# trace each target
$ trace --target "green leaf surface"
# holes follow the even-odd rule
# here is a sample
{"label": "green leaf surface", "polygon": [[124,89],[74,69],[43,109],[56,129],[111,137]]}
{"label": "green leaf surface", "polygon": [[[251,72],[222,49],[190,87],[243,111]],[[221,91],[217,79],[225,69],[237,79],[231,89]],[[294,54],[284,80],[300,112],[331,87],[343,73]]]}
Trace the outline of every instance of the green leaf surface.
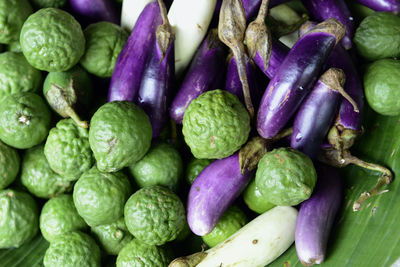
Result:
{"label": "green leaf surface", "polygon": [[[390,266],[396,261],[400,262],[400,181],[399,177],[400,171],[400,116],[386,117],[378,115],[369,109],[364,123],[366,131],[353,148],[352,153],[362,159],[379,163],[389,167],[394,173],[394,182],[385,188],[390,190],[365,202],[362,210],[354,213],[352,207],[353,202],[364,191],[368,191],[374,184],[380,174],[353,166],[346,167],[342,172],[342,176],[345,181],[345,197],[329,241],[325,262],[318,266],[361,266],[365,267],[374,266]],[[269,266],[283,266],[288,267],[303,266],[298,259],[294,245],[274,262]]]}

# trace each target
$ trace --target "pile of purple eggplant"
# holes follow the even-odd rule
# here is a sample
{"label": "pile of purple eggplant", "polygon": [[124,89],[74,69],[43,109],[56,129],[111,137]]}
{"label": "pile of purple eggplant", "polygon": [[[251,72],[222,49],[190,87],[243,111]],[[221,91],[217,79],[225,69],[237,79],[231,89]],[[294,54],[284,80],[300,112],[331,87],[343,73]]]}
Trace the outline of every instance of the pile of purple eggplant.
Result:
{"label": "pile of purple eggplant", "polygon": [[[108,93],[108,101],[131,101],[142,107],[149,117],[153,128],[153,138],[157,138],[170,119],[177,125],[181,124],[185,111],[192,101],[206,91],[222,88],[237,96],[245,106],[253,120],[253,136],[262,141],[261,149],[250,155],[243,149],[226,158],[214,161],[199,174],[190,189],[187,204],[187,221],[193,233],[203,235],[210,233],[222,215],[241,193],[252,179],[257,162],[268,149],[279,141],[308,155],[314,162],[318,175],[317,185],[311,197],[300,205],[295,234],[296,249],[301,262],[307,266],[324,261],[328,237],[342,198],[342,183],[336,169],[352,164],[382,173],[374,187],[360,196],[353,205],[353,211],[360,210],[367,199],[382,192],[382,188],[393,180],[393,173],[386,167],[364,161],[352,155],[349,151],[356,139],[363,131],[362,124],[364,108],[364,97],[363,86],[355,63],[347,50],[351,49],[355,23],[344,0],[301,0],[314,22],[308,21],[298,29],[299,37],[291,49],[280,41],[266,25],[268,9],[287,1],[281,0],[231,0],[203,1],[201,12],[207,13],[202,23],[195,44],[178,29],[181,25],[175,25],[162,0],[149,2],[141,12],[126,44],[119,56],[112,76]],[[397,0],[356,1],[377,11],[400,12],[400,4]],[[107,1],[97,0],[93,7],[93,14],[106,14],[97,19],[115,21],[111,6],[106,6]],[[179,62],[182,53],[177,47],[186,42],[195,48],[189,55],[190,65],[182,67]],[[71,5],[76,12],[87,1],[71,0]],[[174,0],[170,9],[176,9]],[[101,13],[95,8],[104,9]],[[194,13],[198,10],[186,10]]]}

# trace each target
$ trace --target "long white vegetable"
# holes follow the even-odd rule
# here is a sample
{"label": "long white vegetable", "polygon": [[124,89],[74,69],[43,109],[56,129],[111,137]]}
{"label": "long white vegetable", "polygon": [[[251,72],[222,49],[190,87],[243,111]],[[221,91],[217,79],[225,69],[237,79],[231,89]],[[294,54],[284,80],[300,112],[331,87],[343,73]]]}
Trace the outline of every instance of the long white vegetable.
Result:
{"label": "long white vegetable", "polygon": [[155,1],[156,0],[123,0],[122,6],[121,17],[121,27],[129,31],[130,32],[133,28],[140,14],[148,3]]}
{"label": "long white vegetable", "polygon": [[295,208],[287,206],[277,206],[254,219],[230,237],[223,242],[212,248],[206,251],[197,253],[187,257],[178,258],[171,263],[170,267],[186,266],[209,267],[229,266],[242,267],[261,267],[270,263],[278,257],[291,246],[294,241],[295,235],[295,229],[298,212]]}
{"label": "long white vegetable", "polygon": [[174,0],[168,12],[168,19],[175,33],[175,73],[179,76],[186,68],[190,62],[196,50],[206,34],[213,15],[216,4],[216,0]]}

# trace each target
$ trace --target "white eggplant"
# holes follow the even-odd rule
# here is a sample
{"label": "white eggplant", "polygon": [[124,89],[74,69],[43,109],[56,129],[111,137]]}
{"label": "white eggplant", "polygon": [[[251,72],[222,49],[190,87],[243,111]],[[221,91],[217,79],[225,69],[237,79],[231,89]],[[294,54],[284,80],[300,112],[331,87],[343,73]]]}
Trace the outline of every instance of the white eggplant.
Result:
{"label": "white eggplant", "polygon": [[206,34],[213,15],[216,4],[216,0],[174,0],[168,12],[168,18],[175,34],[175,73],[179,76],[186,68],[190,62],[202,40],[203,40]]}
{"label": "white eggplant", "polygon": [[130,32],[133,28],[140,14],[148,3],[155,1],[156,0],[123,0],[122,6],[121,17],[121,27]]}

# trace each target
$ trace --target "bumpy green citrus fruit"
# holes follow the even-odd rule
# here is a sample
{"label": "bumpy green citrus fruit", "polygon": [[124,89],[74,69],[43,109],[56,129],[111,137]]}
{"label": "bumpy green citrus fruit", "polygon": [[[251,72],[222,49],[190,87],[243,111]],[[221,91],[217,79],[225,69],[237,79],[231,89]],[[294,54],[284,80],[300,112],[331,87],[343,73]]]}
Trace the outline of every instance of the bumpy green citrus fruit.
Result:
{"label": "bumpy green citrus fruit", "polygon": [[21,45],[20,47],[20,42],[18,41],[14,41],[10,43],[6,46],[6,50],[9,51],[13,52],[20,53],[22,54]]}
{"label": "bumpy green citrus fruit", "polygon": [[38,8],[46,8],[50,7],[57,8],[61,8],[65,6],[67,2],[67,0],[31,0],[34,5]]}
{"label": "bumpy green citrus fruit", "polygon": [[182,131],[187,144],[190,148],[193,155],[197,158],[219,159],[227,157],[231,155],[241,147],[247,140],[250,130],[250,116],[243,105],[236,96],[226,91],[218,89],[204,93],[191,102],[184,114]]}
{"label": "bumpy green citrus fruit", "polygon": [[35,200],[28,194],[24,192],[21,192],[10,189],[0,190],[0,248],[5,248],[18,247],[35,236],[38,230],[38,211]]}
{"label": "bumpy green citrus fruit", "polygon": [[212,231],[208,234],[202,237],[203,240],[208,246],[213,247],[219,243],[223,241],[236,232],[241,228],[247,223],[247,217],[241,209],[236,206],[230,206],[219,220],[217,224]]}
{"label": "bumpy green citrus fruit", "polygon": [[93,227],[91,229],[92,234],[96,237],[103,250],[105,250],[108,254],[113,255],[117,255],[123,247],[131,241],[133,237],[128,230],[125,224],[124,218],[122,217],[114,222],[109,224],[105,224]]}
{"label": "bumpy green citrus fruit", "polygon": [[159,185],[167,187],[176,192],[183,170],[183,164],[179,152],[170,145],[165,143],[154,143],[146,155],[136,163],[129,167],[134,179],[139,186],[143,187],[155,185]]}
{"label": "bumpy green citrus fruit", "polygon": [[4,1],[0,1],[0,43],[4,43],[7,44],[18,40],[21,28],[23,24],[26,19],[33,11],[31,6],[28,0],[6,0],[8,1],[2,0]]}
{"label": "bumpy green citrus fruit", "polygon": [[266,153],[260,161],[259,161],[255,180],[256,186],[267,201],[275,205],[286,206],[291,206],[296,205],[310,197],[315,185],[317,177],[316,171],[310,158],[299,151],[289,148],[278,148]]}
{"label": "bumpy green citrus fruit", "polygon": [[108,173],[100,172],[95,166],[93,168],[85,172],[80,178],[74,186],[73,195],[74,203],[78,212],[90,226],[112,223],[117,219],[123,216],[124,210],[124,205],[131,193],[132,189],[128,179],[122,172]]}
{"label": "bumpy green citrus fruit", "polygon": [[46,251],[43,262],[45,267],[81,267],[85,266],[90,267],[96,267],[100,266],[100,262],[101,258],[100,254],[100,250],[98,246],[92,238],[86,234],[82,233],[78,231],[72,231],[59,236],[52,242],[51,242],[49,247]]}
{"label": "bumpy green citrus fruit", "polygon": [[19,171],[20,163],[20,158],[17,151],[14,149],[8,146],[0,141],[0,189],[4,189],[14,181]]}
{"label": "bumpy green citrus fruit", "polygon": [[145,243],[151,245],[161,245],[176,238],[183,228],[185,223],[185,209],[179,197],[167,188],[159,186],[152,186],[143,188],[135,192],[126,202],[124,210],[125,222],[128,229],[136,238]]}
{"label": "bumpy green citrus fruit", "polygon": [[55,111],[61,116],[65,118],[70,117],[76,121],[79,126],[86,127],[88,126],[83,125],[78,114],[83,113],[86,111],[93,99],[93,88],[92,81],[87,72],[80,66],[77,65],[67,71],[59,72],[50,72],[45,79],[43,86],[43,94],[45,98],[54,111]]}
{"label": "bumpy green citrus fruit", "polygon": [[275,205],[267,201],[266,199],[261,193],[258,189],[255,183],[254,179],[247,187],[243,193],[243,197],[244,201],[251,210],[260,214],[261,214],[267,211],[275,206]]}
{"label": "bumpy green citrus fruit", "polygon": [[53,171],[50,167],[45,156],[44,151],[44,145],[39,145],[34,147],[27,150],[26,151],[23,157],[21,171],[21,176],[20,176],[22,184],[27,188],[29,192],[38,197],[43,198],[49,198],[61,194],[65,192],[69,192],[72,188],[72,183],[68,179],[64,178]]}
{"label": "bumpy green citrus fruit", "polygon": [[35,68],[51,72],[54,71],[64,71],[69,69],[78,63],[85,50],[85,39],[80,24],[68,13],[62,10],[54,8],[45,8],[40,10],[29,16],[23,25],[21,31],[20,40],[21,48],[28,62]]}
{"label": "bumpy green citrus fruit", "polygon": [[117,171],[136,162],[144,156],[150,147],[152,136],[152,129],[149,118],[142,109],[130,102],[126,101],[114,101],[105,104],[98,109],[91,119],[89,133],[89,142],[92,150],[97,161],[97,166],[100,171],[110,172]]}
{"label": "bumpy green citrus fruit", "polygon": [[169,254],[163,247],[159,247],[154,245],[148,245],[136,239],[134,239],[123,248],[118,255],[116,263],[116,267],[125,267],[132,266],[143,267],[150,266],[167,267],[171,260]]}
{"label": "bumpy green citrus fruit", "polygon": [[381,12],[375,12],[363,20],[357,29],[354,38],[354,42],[360,55],[370,60],[374,60],[392,57],[396,57],[400,56],[400,36],[399,32],[400,24],[400,17],[397,16],[391,13]]}
{"label": "bumpy green citrus fruit", "polygon": [[112,23],[104,21],[89,25],[84,31],[84,33],[86,40],[86,48],[85,53],[81,59],[80,62],[85,69],[89,72],[100,77],[111,77],[115,66],[116,60],[118,56],[125,44],[128,38],[128,33],[124,31],[121,27]]}
{"label": "bumpy green citrus fruit", "polygon": [[22,53],[9,52],[5,52],[0,54],[0,101],[7,95],[22,92],[36,92],[41,85],[41,72],[32,67],[26,60]]}
{"label": "bumpy green citrus fruit", "polygon": [[207,159],[199,159],[193,158],[188,164],[186,170],[186,176],[185,174],[186,179],[189,184],[192,184],[197,177],[203,169],[209,165],[213,160]]}
{"label": "bumpy green citrus fruit", "polygon": [[88,129],[80,127],[71,119],[63,119],[58,122],[55,127],[51,129],[47,138],[44,148],[44,152],[50,166],[54,171],[67,179],[71,181],[77,180],[83,173],[91,168],[94,163],[94,158],[89,144],[88,135]]}
{"label": "bumpy green citrus fruit", "polygon": [[84,230],[88,227],[84,220],[78,213],[74,205],[72,195],[59,195],[47,201],[43,207],[40,216],[40,229],[43,236],[47,241],[52,242],[59,236],[71,231],[80,230]]}
{"label": "bumpy green citrus fruit", "polygon": [[2,101],[0,101],[0,139],[5,143],[13,147],[21,149],[29,148],[41,143],[47,136],[50,126],[50,118],[51,114],[43,99],[35,93],[27,92],[21,92],[4,97]]}
{"label": "bumpy green citrus fruit", "polygon": [[364,85],[366,98],[368,103],[372,108],[375,111],[380,114],[392,116],[400,114],[400,86],[399,82],[400,74],[400,60],[384,59],[376,61],[370,65],[368,67],[364,75]]}

